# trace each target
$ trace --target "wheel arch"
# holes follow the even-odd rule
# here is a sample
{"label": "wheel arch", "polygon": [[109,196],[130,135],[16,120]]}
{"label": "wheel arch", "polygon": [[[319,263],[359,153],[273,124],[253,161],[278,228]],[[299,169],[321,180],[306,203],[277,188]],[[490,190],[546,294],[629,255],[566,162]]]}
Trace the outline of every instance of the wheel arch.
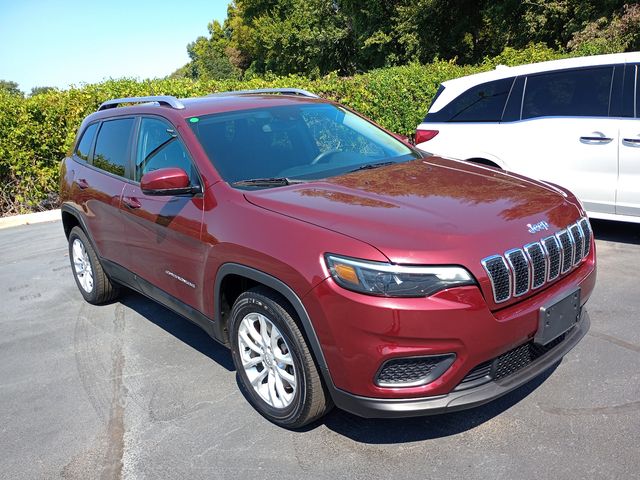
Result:
{"label": "wheel arch", "polygon": [[233,278],[241,280],[252,286],[262,285],[269,288],[283,297],[291,306],[297,315],[306,339],[327,386],[332,391],[333,384],[321,346],[310,318],[300,298],[287,284],[269,274],[251,267],[235,263],[225,263],[217,270],[214,289],[214,308],[215,322],[218,327],[219,334],[223,336],[225,341],[228,341],[228,334],[226,330],[226,323],[229,319],[224,316],[222,297],[225,279]]}
{"label": "wheel arch", "polygon": [[75,226],[79,226],[83,230],[96,254],[101,258],[100,254],[92,235],[86,224],[80,211],[69,205],[63,204],[61,207],[62,224],[67,240],[71,231]]}
{"label": "wheel arch", "polygon": [[496,161],[498,159],[494,159],[484,158],[488,156],[485,155],[484,157],[473,157],[465,160],[468,162],[481,165],[493,167],[504,170],[504,168],[501,164]]}

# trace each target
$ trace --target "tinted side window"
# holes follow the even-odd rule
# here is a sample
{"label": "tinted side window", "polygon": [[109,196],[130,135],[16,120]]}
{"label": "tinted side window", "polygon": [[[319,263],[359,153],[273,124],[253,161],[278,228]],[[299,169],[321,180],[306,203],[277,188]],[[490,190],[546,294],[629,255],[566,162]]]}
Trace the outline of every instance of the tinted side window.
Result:
{"label": "tinted side window", "polygon": [[121,176],[125,176],[126,166],[128,159],[129,148],[134,122],[133,118],[111,120],[103,122],[98,134],[93,160],[93,165],[106,171]]}
{"label": "tinted side window", "polygon": [[503,110],[513,82],[514,78],[508,78],[481,84],[473,87],[463,93],[439,111],[428,114],[424,121],[441,122],[497,122],[501,120]]}
{"label": "tinted side window", "polygon": [[503,122],[515,121],[520,120],[522,103],[522,98],[524,87],[524,77],[517,77],[511,90],[502,118]]}
{"label": "tinted side window", "polygon": [[193,170],[191,161],[184,146],[177,136],[175,130],[168,124],[160,120],[151,118],[143,118],[141,122],[136,157],[135,180],[139,181],[145,173],[163,168],[172,167],[182,168],[190,177],[192,183],[197,176]]}
{"label": "tinted side window", "polygon": [[549,116],[575,116],[579,117],[590,116],[608,116],[613,67],[594,68],[554,72],[531,76],[527,77],[522,115],[522,119]]}
{"label": "tinted side window", "polygon": [[95,123],[90,125],[86,128],[78,145],[75,152],[77,156],[83,160],[87,161],[90,153],[91,146],[97,130],[98,125],[99,124]]}

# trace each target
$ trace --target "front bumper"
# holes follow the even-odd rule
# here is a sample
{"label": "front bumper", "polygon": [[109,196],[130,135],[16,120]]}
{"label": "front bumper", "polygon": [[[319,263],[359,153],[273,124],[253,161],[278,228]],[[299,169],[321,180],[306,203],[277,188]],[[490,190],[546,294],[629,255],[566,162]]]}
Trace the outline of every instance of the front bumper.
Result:
{"label": "front bumper", "polygon": [[438,414],[472,408],[485,404],[510,392],[530,381],[561,360],[586,334],[590,326],[590,319],[587,311],[583,308],[580,321],[566,336],[560,344],[524,368],[505,378],[461,391],[454,391],[448,394],[430,397],[397,399],[365,397],[351,394],[339,389],[334,389],[332,395],[335,405],[342,409],[365,418],[391,418]]}

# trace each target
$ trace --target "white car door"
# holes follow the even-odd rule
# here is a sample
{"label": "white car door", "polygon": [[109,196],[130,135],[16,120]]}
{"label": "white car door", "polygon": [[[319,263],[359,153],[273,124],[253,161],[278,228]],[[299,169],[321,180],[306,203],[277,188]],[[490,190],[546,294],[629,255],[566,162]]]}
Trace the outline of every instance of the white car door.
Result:
{"label": "white car door", "polygon": [[618,120],[603,118],[544,117],[503,124],[504,141],[503,148],[511,150],[504,153],[506,168],[531,177],[549,181],[567,188],[579,197],[588,211],[615,214],[616,190],[618,179]]}
{"label": "white car door", "polygon": [[613,67],[605,66],[548,72],[527,76],[525,83],[521,109],[521,121],[502,123],[503,134],[502,155],[507,169],[564,186],[576,194],[589,212],[615,213],[618,178],[618,148],[619,120],[608,117]]}
{"label": "white car door", "polygon": [[637,82],[639,65],[627,64],[625,68],[624,93],[622,102],[624,119],[619,119],[619,175],[616,199],[616,214],[635,216],[640,219],[640,117],[640,99],[637,88]]}
{"label": "white car door", "polygon": [[629,215],[640,216],[640,119],[630,119],[621,121],[619,151],[619,179],[616,206],[616,213],[622,215]]}

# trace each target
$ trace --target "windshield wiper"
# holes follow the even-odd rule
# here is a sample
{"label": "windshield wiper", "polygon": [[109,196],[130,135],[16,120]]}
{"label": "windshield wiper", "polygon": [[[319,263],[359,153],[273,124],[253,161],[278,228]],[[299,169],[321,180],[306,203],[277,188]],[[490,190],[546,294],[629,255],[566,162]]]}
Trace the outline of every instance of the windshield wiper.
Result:
{"label": "windshield wiper", "polygon": [[302,183],[306,182],[303,180],[294,179],[283,177],[276,177],[274,178],[263,178],[249,179],[237,181],[230,184],[233,186],[250,186],[265,187],[284,186],[288,185]]}
{"label": "windshield wiper", "polygon": [[389,161],[384,161],[386,162],[372,163],[362,165],[354,169],[349,171],[349,173],[358,171],[363,170],[374,169],[385,166],[394,164],[397,162]]}

